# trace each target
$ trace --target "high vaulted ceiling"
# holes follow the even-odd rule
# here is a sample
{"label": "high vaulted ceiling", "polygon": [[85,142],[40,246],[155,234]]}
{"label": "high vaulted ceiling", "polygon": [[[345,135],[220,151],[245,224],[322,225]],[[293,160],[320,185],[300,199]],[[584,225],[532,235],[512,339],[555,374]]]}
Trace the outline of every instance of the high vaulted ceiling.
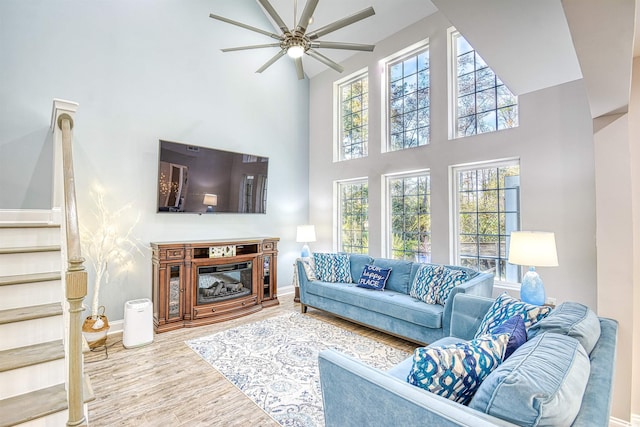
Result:
{"label": "high vaulted ceiling", "polygon": [[[370,6],[374,7],[376,15],[329,34],[322,40],[373,44],[439,10],[469,41],[514,93],[520,95],[583,78],[586,86],[593,118],[626,111],[629,94],[635,25],[635,0],[394,0],[319,0],[310,29],[328,24]],[[301,13],[307,0],[269,0],[285,22],[292,24],[294,5],[297,1],[297,15]],[[306,57],[304,67],[307,77],[313,77],[328,67]],[[324,49],[322,53],[339,63],[357,52]]]}

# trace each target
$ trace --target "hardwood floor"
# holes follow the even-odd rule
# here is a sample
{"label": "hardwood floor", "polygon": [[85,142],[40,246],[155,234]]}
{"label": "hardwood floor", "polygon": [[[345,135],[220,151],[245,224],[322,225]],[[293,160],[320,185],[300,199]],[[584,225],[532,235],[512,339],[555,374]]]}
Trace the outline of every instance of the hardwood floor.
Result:
{"label": "hardwood floor", "polygon": [[[108,336],[108,359],[103,350],[85,354],[85,371],[90,376],[96,399],[89,403],[89,422],[91,426],[134,426],[138,427],[167,426],[279,426],[267,414],[186,345],[184,341],[205,336],[233,327],[265,319],[293,311],[300,312],[300,303],[293,303],[293,294],[279,295],[280,305],[264,309],[251,315],[220,323],[192,328],[187,328],[155,335],[153,344],[133,349],[126,349],[122,346],[121,335]],[[408,352],[412,351],[419,345],[351,323],[314,309],[309,309],[309,315]]]}

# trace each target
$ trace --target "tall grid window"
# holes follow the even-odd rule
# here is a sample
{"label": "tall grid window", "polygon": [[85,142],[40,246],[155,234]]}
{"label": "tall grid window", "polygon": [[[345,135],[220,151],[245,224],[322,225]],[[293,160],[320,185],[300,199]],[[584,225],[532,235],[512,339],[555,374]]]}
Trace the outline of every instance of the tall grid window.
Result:
{"label": "tall grid window", "polygon": [[389,224],[390,234],[389,239],[390,257],[396,259],[402,259],[421,262],[431,262],[431,230],[430,207],[430,177],[427,171],[408,175],[387,177],[388,192],[390,211]]}
{"label": "tall grid window", "polygon": [[387,88],[388,150],[393,151],[425,145],[429,143],[430,139],[430,84],[429,51],[428,46],[422,46],[419,50],[415,50],[407,54],[386,63]]}
{"label": "tall grid window", "polygon": [[459,32],[453,31],[451,35],[454,63],[454,83],[455,127],[454,134],[456,138],[516,127],[519,123],[517,99],[480,56]]}
{"label": "tall grid window", "polygon": [[339,242],[338,246],[340,251],[351,253],[368,253],[368,184],[366,180],[364,181],[358,181],[342,182],[338,183],[339,213]]}
{"label": "tall grid window", "polygon": [[455,217],[456,230],[455,235],[456,263],[483,272],[491,272],[495,274],[495,280],[514,282],[519,282],[519,272],[518,267],[507,263],[510,232],[519,230],[520,218],[520,170],[518,161],[487,164],[453,168],[455,184],[455,193],[454,198],[456,202]]}
{"label": "tall grid window", "polygon": [[368,75],[365,73],[354,78],[342,83],[338,83],[339,125],[338,145],[339,149],[338,160],[346,160],[363,157],[366,157],[368,153]]}

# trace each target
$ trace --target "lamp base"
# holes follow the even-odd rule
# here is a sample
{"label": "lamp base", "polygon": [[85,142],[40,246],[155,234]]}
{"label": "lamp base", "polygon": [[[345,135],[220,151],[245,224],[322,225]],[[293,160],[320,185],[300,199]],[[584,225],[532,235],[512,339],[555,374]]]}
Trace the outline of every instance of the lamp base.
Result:
{"label": "lamp base", "polygon": [[531,267],[524,276],[522,280],[520,292],[520,297],[522,301],[530,304],[539,306],[544,305],[546,298],[545,290],[541,278],[535,270],[535,267]]}
{"label": "lamp base", "polygon": [[301,253],[301,257],[303,258],[307,258],[310,257],[310,249],[308,245],[306,244],[305,244],[302,249]]}

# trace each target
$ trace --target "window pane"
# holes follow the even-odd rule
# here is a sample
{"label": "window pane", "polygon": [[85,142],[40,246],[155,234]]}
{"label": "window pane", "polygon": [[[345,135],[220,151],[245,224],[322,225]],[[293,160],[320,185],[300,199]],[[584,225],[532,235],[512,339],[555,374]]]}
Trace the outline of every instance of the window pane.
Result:
{"label": "window pane", "polygon": [[519,281],[517,269],[506,266],[508,238],[511,232],[519,229],[519,165],[514,163],[506,166],[485,167],[468,170],[455,171],[457,210],[456,215],[458,219],[456,239],[457,257],[456,262],[461,265],[472,265],[475,270],[496,272],[496,280]]}
{"label": "window pane", "polygon": [[402,259],[423,262],[429,262],[431,258],[430,219],[428,206],[430,189],[429,176],[425,173],[401,177],[389,177],[387,181],[391,198],[390,203],[392,207],[390,222],[391,228],[389,236],[390,246],[390,256],[395,259]]}
{"label": "window pane", "polygon": [[454,33],[452,37],[456,60],[456,81],[454,98],[456,103],[456,137],[461,137],[515,127],[519,126],[517,103],[517,97],[513,95],[481,57],[459,33]]}
{"label": "window pane", "polygon": [[[424,47],[419,50],[410,53],[392,63],[387,64],[387,85],[389,93],[389,98],[387,108],[387,116],[389,133],[387,147],[391,151],[424,145],[429,143],[430,134],[427,128],[429,115],[428,110],[430,106],[429,97],[429,50]],[[421,112],[420,117],[423,122],[419,124],[416,110],[424,108],[428,112]],[[402,121],[396,119],[402,114]]]}
{"label": "window pane", "polygon": [[338,192],[340,195],[339,206],[341,230],[339,234],[340,238],[339,246],[341,251],[356,253],[367,253],[368,249],[368,186],[366,182],[358,182],[354,183],[338,183]]}
{"label": "window pane", "polygon": [[339,90],[340,94],[339,121],[342,125],[340,130],[339,141],[339,160],[347,160],[367,156],[368,137],[368,77],[364,75],[352,81],[340,85]]}

